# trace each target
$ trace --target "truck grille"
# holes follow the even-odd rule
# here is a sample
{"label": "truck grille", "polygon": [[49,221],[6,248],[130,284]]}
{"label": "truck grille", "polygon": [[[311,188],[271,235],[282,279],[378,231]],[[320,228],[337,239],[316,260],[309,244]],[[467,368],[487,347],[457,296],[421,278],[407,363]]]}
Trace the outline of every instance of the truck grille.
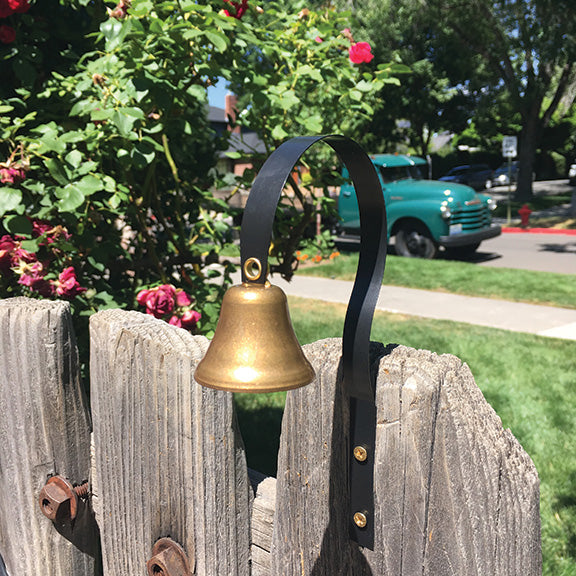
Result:
{"label": "truck grille", "polygon": [[464,206],[457,209],[452,209],[452,215],[450,220],[450,224],[462,224],[462,232],[469,231],[474,231],[478,229],[490,226],[491,221],[489,208],[483,204],[480,205]]}

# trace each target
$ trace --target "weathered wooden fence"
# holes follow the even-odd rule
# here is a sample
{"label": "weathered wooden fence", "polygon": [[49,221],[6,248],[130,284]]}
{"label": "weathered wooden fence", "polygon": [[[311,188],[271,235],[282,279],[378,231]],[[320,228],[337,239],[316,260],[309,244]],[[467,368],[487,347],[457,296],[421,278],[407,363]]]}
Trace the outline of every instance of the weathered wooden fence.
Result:
{"label": "weathered wooden fence", "polygon": [[[541,570],[538,476],[532,462],[481,395],[467,366],[454,357],[398,346],[373,345],[373,358],[377,366],[376,543],[372,552],[348,540],[346,491],[347,409],[338,384],[341,340],[321,340],[304,348],[318,375],[314,384],[289,393],[283,423],[277,480],[248,472],[231,394],[202,388],[193,379],[194,369],[207,348],[207,341],[137,312],[103,311],[91,320],[91,380],[90,411],[79,380],[77,353],[67,304],[18,298],[0,301],[0,556],[0,573],[12,576],[145,575],[154,543],[167,536],[180,544],[188,556],[191,573],[204,576],[321,576],[508,575],[537,576]],[[90,498],[80,499],[77,519],[51,521],[41,513],[37,497],[47,479],[57,473],[77,484],[90,481]],[[165,574],[156,566],[151,573]]]}

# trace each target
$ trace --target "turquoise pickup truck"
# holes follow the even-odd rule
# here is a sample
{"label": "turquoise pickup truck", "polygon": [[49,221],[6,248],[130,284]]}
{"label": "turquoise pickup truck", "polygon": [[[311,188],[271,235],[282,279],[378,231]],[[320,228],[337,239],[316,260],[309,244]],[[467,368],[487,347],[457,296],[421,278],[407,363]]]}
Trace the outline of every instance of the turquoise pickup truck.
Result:
{"label": "turquoise pickup truck", "polygon": [[[483,241],[501,235],[501,228],[491,224],[491,212],[497,205],[488,195],[478,193],[466,185],[429,180],[425,178],[428,168],[425,160],[415,156],[381,154],[371,157],[379,176],[386,202],[388,237],[394,236],[396,254],[409,257],[434,258],[440,246],[458,257],[473,253]],[[355,192],[345,169],[343,175],[349,181],[341,187],[338,202],[338,210],[341,221],[340,226],[344,233],[358,234],[360,230],[358,206]]]}

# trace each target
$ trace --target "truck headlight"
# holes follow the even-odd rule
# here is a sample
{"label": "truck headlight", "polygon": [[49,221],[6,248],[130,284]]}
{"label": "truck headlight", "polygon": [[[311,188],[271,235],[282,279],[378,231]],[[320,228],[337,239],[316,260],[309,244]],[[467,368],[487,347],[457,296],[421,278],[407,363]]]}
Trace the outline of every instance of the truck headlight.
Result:
{"label": "truck headlight", "polygon": [[443,205],[440,206],[440,209],[442,218],[447,219],[449,219],[451,216],[452,215],[449,207],[448,206],[443,204]]}

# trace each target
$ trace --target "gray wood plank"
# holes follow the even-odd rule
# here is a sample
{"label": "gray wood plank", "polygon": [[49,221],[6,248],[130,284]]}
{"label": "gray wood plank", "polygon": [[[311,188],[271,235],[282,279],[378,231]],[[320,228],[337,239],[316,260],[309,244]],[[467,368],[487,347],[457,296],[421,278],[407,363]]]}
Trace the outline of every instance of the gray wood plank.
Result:
{"label": "gray wood plank", "polygon": [[348,539],[347,530],[345,456],[348,414],[337,383],[341,340],[318,341],[304,348],[318,375],[314,384],[289,393],[283,423],[278,472],[275,522],[272,547],[271,573],[285,576],[322,575],[457,575],[536,576],[541,573],[539,502],[539,481],[533,463],[482,396],[467,366],[455,357],[402,347],[373,349],[374,362],[378,362],[377,406],[378,410],[375,487],[376,509],[376,541],[374,551],[362,549]]}
{"label": "gray wood plank", "polygon": [[90,465],[90,423],[80,383],[76,345],[68,303],[22,298],[0,300],[0,553],[6,565],[6,572],[13,576],[61,576],[94,574],[98,549],[97,529],[88,507],[83,506],[74,524],[55,525],[41,514],[38,504],[38,495],[48,477],[60,473],[75,484],[89,479]]}
{"label": "gray wood plank", "polygon": [[248,576],[250,568],[250,490],[242,443],[237,430],[231,394],[202,388],[193,379],[194,369],[207,348],[207,340],[140,313],[114,310],[97,313],[91,320],[91,384],[94,425],[95,474],[98,493],[96,512],[101,525],[104,569],[105,575],[143,574],[153,544],[158,538],[169,536],[181,544],[189,555],[195,557],[195,574],[199,576],[226,575]]}

